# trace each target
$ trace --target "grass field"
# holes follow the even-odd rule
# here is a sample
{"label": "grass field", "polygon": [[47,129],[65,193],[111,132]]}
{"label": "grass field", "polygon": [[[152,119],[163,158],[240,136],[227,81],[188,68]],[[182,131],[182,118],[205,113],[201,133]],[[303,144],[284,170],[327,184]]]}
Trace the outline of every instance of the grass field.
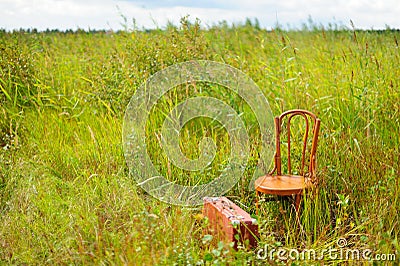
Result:
{"label": "grass field", "polygon": [[[240,69],[257,83],[267,98],[274,114],[295,108],[307,109],[318,115],[322,121],[318,157],[319,188],[303,201],[300,227],[296,226],[292,210],[277,202],[263,203],[258,217],[261,235],[259,245],[301,250],[312,249],[319,251],[335,246],[339,238],[346,238],[349,249],[369,249],[375,254],[395,254],[399,264],[400,156],[400,32],[395,30],[375,31],[362,31],[332,27],[328,29],[311,25],[301,30],[281,30],[265,31],[250,23],[234,27],[223,24],[203,30],[198,23],[183,19],[180,26],[169,25],[164,30],[109,32],[0,32],[0,262],[18,264],[95,264],[176,265],[291,263],[277,258],[257,259],[257,251],[242,249],[235,251],[229,245],[210,240],[204,229],[207,223],[199,211],[169,205],[154,199],[136,185],[127,168],[122,149],[122,125],[126,106],[137,88],[154,73],[176,63],[194,59],[206,59],[225,63]],[[161,101],[149,118],[148,151],[161,173],[184,183],[184,172],[172,166],[157,143],[156,133],[162,124],[162,112],[184,99],[198,95],[198,91],[177,89]],[[226,133],[216,124],[205,119],[184,129],[181,142],[188,157],[198,157],[198,143],[207,130],[218,144],[216,163],[205,178],[210,177],[226,159],[228,148]],[[254,191],[248,191],[248,182],[256,165],[259,130],[254,126],[254,117],[246,112],[245,120],[255,152],[244,177],[227,195],[251,214],[255,214]],[[238,112],[248,109],[241,99],[220,88],[200,92],[228,102]],[[333,259],[326,254],[322,259],[328,265],[346,260]]]}

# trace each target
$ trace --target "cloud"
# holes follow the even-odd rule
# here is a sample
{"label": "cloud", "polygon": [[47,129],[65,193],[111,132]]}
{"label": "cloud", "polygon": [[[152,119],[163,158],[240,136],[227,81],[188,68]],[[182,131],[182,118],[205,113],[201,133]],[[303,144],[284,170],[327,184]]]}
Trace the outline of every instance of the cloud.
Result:
{"label": "cloud", "polygon": [[152,0],[148,1],[140,0],[127,0],[127,2],[135,4],[137,6],[148,8],[156,8],[175,7],[179,6],[180,7],[195,7],[199,8],[200,7],[215,8],[228,9],[231,5],[229,0],[216,0],[218,1],[212,0],[193,1],[191,0]]}
{"label": "cloud", "polygon": [[330,22],[342,23],[348,25],[351,18],[357,27],[366,29],[375,28],[384,28],[388,25],[400,29],[400,20],[396,19],[400,11],[400,6],[396,0],[334,0],[330,1],[316,0],[283,0],[279,1],[267,0],[207,0],[203,1],[165,0],[146,1],[142,0],[31,0],[0,0],[0,28],[5,28],[9,30],[21,28],[36,28],[40,30],[57,28],[62,30],[79,28],[88,29],[120,29],[123,21],[121,14],[130,19],[135,18],[138,26],[147,28],[162,27],[169,21],[178,24],[181,17],[187,15],[194,19],[199,18],[203,25],[211,25],[223,20],[230,22],[242,22],[247,18],[258,18],[261,25],[266,28],[271,28],[278,22],[282,25],[288,25],[300,28],[310,15],[316,23],[326,24]]}
{"label": "cloud", "polygon": [[65,29],[81,27],[84,28],[88,27],[95,28],[107,28],[107,19],[115,20],[117,12],[115,6],[112,5],[110,1],[105,0],[95,1],[57,0],[36,0],[32,1],[18,0],[3,0],[0,5],[0,15],[2,19],[0,26],[8,29],[23,28],[36,28],[40,29],[53,28]]}

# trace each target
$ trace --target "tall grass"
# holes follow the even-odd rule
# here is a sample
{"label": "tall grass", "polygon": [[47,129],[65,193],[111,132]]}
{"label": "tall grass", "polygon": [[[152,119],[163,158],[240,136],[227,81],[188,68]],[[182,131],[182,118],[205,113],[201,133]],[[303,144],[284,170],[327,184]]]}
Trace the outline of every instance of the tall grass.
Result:
{"label": "tall grass", "polygon": [[[123,113],[132,94],[149,76],[170,65],[192,59],[207,59],[226,63],[241,69],[257,83],[268,99],[274,114],[293,108],[305,108],[315,113],[323,120],[318,151],[319,187],[303,199],[301,222],[298,226],[290,205],[284,202],[262,202],[259,218],[261,232],[260,245],[323,249],[334,244],[339,237],[346,237],[352,248],[369,248],[378,254],[399,252],[399,188],[400,84],[399,33],[395,31],[326,30],[320,27],[300,31],[262,30],[251,25],[231,26],[224,24],[206,29],[184,19],[179,27],[169,25],[165,30],[143,31],[134,30],[115,33],[58,33],[1,32],[0,116],[0,257],[2,262],[20,264],[55,264],[85,263],[178,264],[250,262],[259,263],[254,252],[243,249],[235,251],[228,245],[218,245],[203,236],[206,222],[196,210],[184,209],[159,202],[137,187],[124,162],[121,139]],[[216,97],[226,102],[239,113],[244,112],[246,127],[250,133],[253,156],[242,180],[227,195],[254,215],[254,192],[246,190],[257,160],[259,146],[259,130],[255,125],[253,116],[243,100],[224,89],[205,85],[200,90],[179,88],[164,97],[150,115],[148,134],[149,153],[163,175],[178,182],[193,184],[198,176],[174,167],[163,152],[157,139],[166,112],[188,97],[203,95]],[[184,127],[181,136],[182,149],[189,158],[198,158],[198,142],[204,135],[213,138],[218,145],[216,160],[200,182],[206,182],[218,172],[229,151],[229,139],[219,124],[202,119]]]}

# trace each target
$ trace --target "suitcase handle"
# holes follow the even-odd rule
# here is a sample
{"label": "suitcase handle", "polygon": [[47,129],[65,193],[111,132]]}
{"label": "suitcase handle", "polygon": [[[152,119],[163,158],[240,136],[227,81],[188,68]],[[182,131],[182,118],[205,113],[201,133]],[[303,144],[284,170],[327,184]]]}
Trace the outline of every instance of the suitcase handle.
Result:
{"label": "suitcase handle", "polygon": [[229,219],[234,218],[239,220],[243,220],[244,218],[243,216],[235,214],[236,211],[232,208],[230,202],[229,202],[222,200],[221,199],[221,203],[223,208],[226,212],[228,212],[229,217],[228,215],[228,217]]}
{"label": "suitcase handle", "polygon": [[[228,219],[234,218],[237,220],[233,220],[231,221],[233,225],[236,225],[240,223],[240,220],[242,220],[246,218],[241,215],[239,215],[235,214],[235,210],[231,207],[231,203],[223,200],[222,198],[221,200],[222,206],[224,211],[228,212]],[[253,218],[251,220],[252,225],[253,224],[257,224],[257,220]]]}

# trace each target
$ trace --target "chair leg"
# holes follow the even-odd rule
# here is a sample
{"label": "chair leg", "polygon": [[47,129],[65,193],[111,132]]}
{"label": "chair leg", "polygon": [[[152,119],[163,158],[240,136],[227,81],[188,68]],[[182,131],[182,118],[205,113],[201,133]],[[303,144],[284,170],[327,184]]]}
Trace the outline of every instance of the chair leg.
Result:
{"label": "chair leg", "polygon": [[256,214],[258,217],[259,213],[259,205],[258,207],[259,201],[258,203],[259,199],[259,193],[256,189],[256,203],[255,201],[256,209]]}
{"label": "chair leg", "polygon": [[299,226],[300,226],[300,208],[301,196],[303,195],[299,194],[296,194],[295,197],[295,208],[296,216],[296,220]]}
{"label": "chair leg", "polygon": [[296,194],[295,197],[295,206],[296,216],[299,212],[299,210],[301,199],[301,194]]}

